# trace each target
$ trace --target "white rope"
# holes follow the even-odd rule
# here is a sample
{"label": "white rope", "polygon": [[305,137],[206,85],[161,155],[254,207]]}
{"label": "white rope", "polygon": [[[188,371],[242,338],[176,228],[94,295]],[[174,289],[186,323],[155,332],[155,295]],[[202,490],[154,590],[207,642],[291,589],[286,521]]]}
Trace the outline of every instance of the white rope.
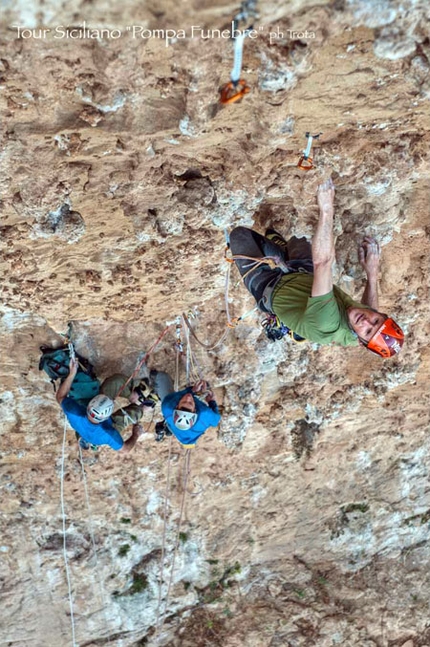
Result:
{"label": "white rope", "polygon": [[187,344],[186,353],[186,385],[189,386],[190,384],[190,366],[191,356],[190,358],[191,351],[189,339],[189,330],[186,326],[185,328],[186,344]]}
{"label": "white rope", "polygon": [[[83,461],[82,448],[78,442],[79,451],[79,455],[81,466],[85,497],[88,516],[88,522],[91,542],[95,559],[95,564],[98,583],[100,591],[100,598],[104,612],[106,628],[109,626],[109,619],[107,613],[107,604],[101,579],[99,569],[97,553],[94,532],[94,527],[89,497],[88,485]],[[111,636],[109,630],[107,629],[108,644],[111,644]]]}
{"label": "white rope", "polygon": [[66,441],[67,419],[65,415],[64,420],[64,426],[62,450],[61,471],[61,486],[60,493],[61,501],[62,521],[63,543],[63,551],[65,566],[68,589],[72,637],[72,646],[77,647],[75,639],[75,631],[73,607],[71,583],[66,547],[66,519],[64,501],[64,471],[65,453]]}
{"label": "white rope", "polygon": [[168,604],[173,581],[176,558],[180,543],[180,535],[181,527],[184,515],[185,506],[188,483],[188,479],[190,472],[190,465],[191,449],[187,449],[184,456],[183,488],[183,492],[181,502],[179,519],[177,524],[176,537],[170,570],[170,575],[165,599],[164,606],[164,610],[159,627],[160,630],[163,627],[168,610]]}
{"label": "white rope", "polygon": [[164,578],[164,565],[166,549],[167,521],[169,498],[170,500],[171,476],[171,470],[172,436],[170,436],[169,440],[168,457],[167,468],[166,483],[163,512],[163,523],[162,546],[160,562],[159,585],[159,589],[156,620],[155,631],[155,637],[157,638],[159,631],[161,627],[159,626],[162,597],[162,590]]}
{"label": "white rope", "polygon": [[234,43],[234,61],[233,68],[231,72],[231,81],[236,84],[240,79],[241,74],[242,62],[243,44],[248,32],[245,30],[239,35],[235,38]]}

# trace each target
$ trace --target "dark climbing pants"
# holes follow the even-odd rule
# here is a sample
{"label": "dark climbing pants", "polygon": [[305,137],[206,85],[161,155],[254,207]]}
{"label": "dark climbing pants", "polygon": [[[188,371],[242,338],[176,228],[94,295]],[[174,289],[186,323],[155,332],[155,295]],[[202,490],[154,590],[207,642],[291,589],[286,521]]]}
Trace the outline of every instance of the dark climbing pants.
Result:
{"label": "dark climbing pants", "polygon": [[244,227],[237,227],[230,233],[230,246],[233,256],[238,255],[248,256],[257,259],[267,256],[278,257],[285,266],[285,270],[277,267],[272,269],[269,264],[263,263],[256,265],[255,261],[248,259],[236,259],[235,263],[244,279],[245,286],[253,296],[261,309],[268,311],[261,302],[265,289],[274,286],[284,273],[303,271],[312,273],[313,269],[312,262],[312,252],[311,245],[305,237],[299,238],[295,236],[286,241],[275,242],[251,229]]}

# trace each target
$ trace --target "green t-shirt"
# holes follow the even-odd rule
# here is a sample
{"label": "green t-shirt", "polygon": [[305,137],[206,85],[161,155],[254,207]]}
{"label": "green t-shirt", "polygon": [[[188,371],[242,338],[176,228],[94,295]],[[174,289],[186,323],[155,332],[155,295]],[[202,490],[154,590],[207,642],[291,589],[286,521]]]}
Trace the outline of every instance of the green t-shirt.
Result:
{"label": "green t-shirt", "polygon": [[344,346],[358,345],[358,340],[349,327],[346,311],[349,306],[362,307],[367,307],[353,299],[335,285],[331,292],[323,296],[311,297],[313,275],[304,273],[292,273],[282,277],[275,289],[272,301],[272,309],[282,322],[297,334],[309,341],[324,344],[335,342]]}

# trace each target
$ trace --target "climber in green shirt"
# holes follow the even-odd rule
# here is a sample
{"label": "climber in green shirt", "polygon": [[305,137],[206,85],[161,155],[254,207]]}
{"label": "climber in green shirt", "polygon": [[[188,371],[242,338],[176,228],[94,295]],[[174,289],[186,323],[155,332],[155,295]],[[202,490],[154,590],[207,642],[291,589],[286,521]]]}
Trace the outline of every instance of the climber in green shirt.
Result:
{"label": "climber in green shirt", "polygon": [[265,237],[246,227],[237,227],[230,234],[230,245],[233,257],[247,287],[263,311],[276,316],[283,327],[291,331],[299,338],[323,344],[335,342],[344,346],[360,344],[382,357],[390,357],[399,352],[403,344],[404,334],[396,322],[378,310],[378,292],[377,287],[380,256],[380,247],[374,238],[366,236],[360,246],[359,261],[366,273],[367,281],[361,301],[356,301],[333,284],[332,267],[335,258],[333,230],[334,200],[334,186],[330,179],[318,187],[319,221],[311,244],[304,238],[291,237],[288,241],[272,229],[268,229]]}

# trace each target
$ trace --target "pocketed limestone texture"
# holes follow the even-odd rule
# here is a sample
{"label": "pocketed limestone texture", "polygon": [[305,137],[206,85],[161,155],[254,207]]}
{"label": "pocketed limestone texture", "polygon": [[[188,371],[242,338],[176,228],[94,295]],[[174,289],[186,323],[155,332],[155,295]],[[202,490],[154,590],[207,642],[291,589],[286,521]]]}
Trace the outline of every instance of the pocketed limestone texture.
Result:
{"label": "pocketed limestone texture", "polygon": [[[240,103],[221,107],[217,89],[230,79],[232,43],[225,39],[191,37],[192,28],[227,29],[239,7],[227,2],[75,2],[62,5],[50,2],[6,3],[1,19],[2,199],[1,444],[1,644],[23,647],[61,647],[72,644],[69,598],[65,568],[60,485],[63,480],[66,540],[77,646],[136,647],[143,645],[249,647],[423,647],[430,644],[428,622],[430,545],[429,326],[429,7],[423,1],[264,2],[254,23],[258,37],[245,40],[242,75],[252,88]],[[236,327],[216,349],[208,352],[189,337],[196,367],[211,383],[222,409],[222,426],[205,434],[192,452],[184,517],[177,537],[183,483],[183,449],[173,443],[161,609],[158,602],[168,442],[154,443],[154,421],[145,413],[146,434],[128,456],[106,449],[85,453],[82,466],[73,432],[67,428],[63,463],[64,420],[47,377],[38,371],[39,345],[60,342],[69,322],[77,350],[91,360],[101,378],[118,371],[129,375],[168,323],[174,324],[149,361],[155,367],[175,372],[174,322],[182,312],[190,313],[196,335],[206,344],[216,343],[226,329],[224,231],[240,225],[310,236],[317,223],[316,187],[331,173],[335,184],[336,284],[358,298],[365,278],[357,260],[357,246],[364,234],[378,237],[383,255],[380,280],[381,310],[394,314],[408,335],[401,355],[387,362],[361,350],[267,341],[255,311]],[[255,306],[233,267],[229,295],[230,316],[240,316]],[[56,27],[74,28],[87,27],[121,31],[119,38],[56,38]],[[323,133],[313,146],[315,169],[306,173],[296,167],[307,131]],[[148,30],[185,30],[186,38],[133,37],[132,25]],[[175,568],[163,626],[155,636],[157,614],[161,619],[177,540]],[[180,363],[180,386],[186,379],[185,356]]]}

